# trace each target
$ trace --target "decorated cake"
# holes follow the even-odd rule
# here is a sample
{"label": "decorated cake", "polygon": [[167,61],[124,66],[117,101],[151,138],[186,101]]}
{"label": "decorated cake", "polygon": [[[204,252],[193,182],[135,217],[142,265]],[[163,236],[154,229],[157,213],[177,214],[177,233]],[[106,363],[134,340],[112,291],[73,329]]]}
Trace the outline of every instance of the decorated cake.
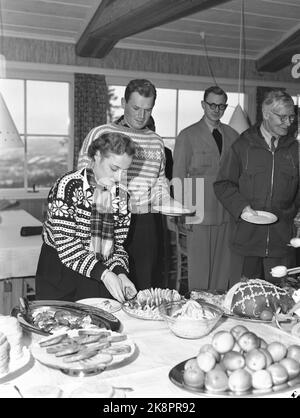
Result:
{"label": "decorated cake", "polygon": [[242,281],[235,285],[227,292],[224,303],[224,307],[232,313],[241,316],[253,318],[259,318],[262,311],[265,310],[269,310],[275,313],[279,307],[282,313],[287,313],[292,308],[295,303],[293,298],[287,290],[274,285],[272,283],[259,279],[250,279],[244,282]]}

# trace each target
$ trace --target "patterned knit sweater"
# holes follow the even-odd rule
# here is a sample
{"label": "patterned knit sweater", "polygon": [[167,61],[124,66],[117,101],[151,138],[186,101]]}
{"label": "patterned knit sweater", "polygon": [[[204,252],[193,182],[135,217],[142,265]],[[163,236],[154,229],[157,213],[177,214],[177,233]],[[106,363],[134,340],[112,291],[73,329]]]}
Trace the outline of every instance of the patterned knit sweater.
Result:
{"label": "patterned knit sweater", "polygon": [[129,216],[126,223],[116,215],[114,217],[114,228],[115,238],[113,255],[105,262],[99,261],[90,249],[91,234],[90,229],[90,220],[94,189],[89,183],[86,168],[81,170],[70,172],[59,178],[49,192],[47,216],[43,230],[43,239],[46,244],[56,249],[61,262],[67,267],[85,276],[94,278],[100,280],[102,272],[107,268],[117,274],[123,273],[128,274],[129,269],[127,252],[123,249],[123,243],[127,236],[130,222]]}
{"label": "patterned knit sweater", "polygon": [[87,154],[87,151],[90,144],[103,133],[112,132],[122,133],[127,135],[136,143],[136,152],[132,163],[127,172],[127,187],[131,197],[132,209],[132,213],[148,212],[148,204],[155,205],[160,204],[163,198],[169,199],[170,195],[168,182],[165,176],[165,160],[164,145],[162,139],[155,133],[147,128],[138,130],[114,123],[94,127],[86,137],[79,153],[78,168],[88,167],[91,162]]}

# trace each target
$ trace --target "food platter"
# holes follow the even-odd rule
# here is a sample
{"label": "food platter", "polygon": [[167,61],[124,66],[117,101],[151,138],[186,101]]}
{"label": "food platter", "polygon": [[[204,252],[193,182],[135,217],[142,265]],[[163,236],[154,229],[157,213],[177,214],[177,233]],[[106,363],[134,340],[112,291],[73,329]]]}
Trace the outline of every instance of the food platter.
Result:
{"label": "food platter", "polygon": [[110,313],[114,313],[120,310],[122,306],[121,303],[113,299],[105,298],[86,298],[88,299],[83,299],[76,301],[76,303],[80,303],[82,304],[91,306],[102,309]]}
{"label": "food platter", "polygon": [[[32,332],[43,335],[47,335],[52,334],[56,325],[56,331],[59,328],[83,328],[92,324],[97,326],[100,328],[105,328],[116,332],[120,327],[120,321],[112,314],[102,309],[78,303],[61,301],[47,300],[41,300],[37,301],[29,302],[28,309],[26,312],[22,311],[20,307],[14,307],[12,310],[11,315],[17,317],[20,324],[26,331]],[[39,314],[44,317],[42,321],[37,321],[38,316]],[[58,319],[60,316],[61,320]]]}
{"label": "food platter", "polygon": [[[135,351],[135,343],[125,335],[105,329],[101,330],[98,329],[99,332],[103,331],[110,334],[111,337],[115,337],[117,341],[104,346],[100,349],[96,349],[96,354],[88,358],[69,362],[67,358],[71,355],[57,356],[53,353],[48,352],[49,347],[42,347],[40,343],[47,340],[47,338],[34,343],[31,347],[31,352],[34,358],[38,360],[41,363],[51,368],[59,370],[66,374],[73,376],[88,376],[100,373],[107,369],[114,368],[127,360],[133,356]],[[72,330],[68,332],[68,336],[73,339],[77,337],[80,330]],[[92,344],[88,344],[83,349],[94,350]],[[121,353],[117,352],[121,347]],[[90,330],[86,329],[84,330],[88,332]]]}
{"label": "food platter", "polygon": [[261,211],[257,210],[257,215],[253,215],[252,213],[248,212],[247,211],[241,214],[241,218],[245,221],[256,224],[269,224],[273,223],[277,221],[277,216],[272,213],[264,211]]}
{"label": "food platter", "polygon": [[199,388],[186,385],[183,379],[183,375],[185,363],[190,359],[188,359],[180,363],[175,366],[170,370],[169,375],[170,380],[177,386],[191,393],[198,394],[202,396],[206,396],[210,397],[214,396],[221,397],[243,397],[245,396],[250,397],[267,396],[273,394],[278,394],[294,390],[300,387],[300,376],[298,376],[292,380],[280,385],[274,386],[272,388],[262,391],[264,390],[251,389],[247,391],[240,393],[229,391],[231,390],[217,392],[209,391],[204,388]]}
{"label": "food platter", "polygon": [[123,303],[122,306],[123,311],[129,315],[135,318],[147,320],[163,321],[159,311],[159,305],[164,302],[169,302],[179,300],[183,297],[174,289],[151,288],[147,289],[140,290],[134,298]]}
{"label": "food platter", "polygon": [[160,315],[159,311],[157,307],[154,309],[147,308],[143,310],[144,309],[140,309],[129,306],[131,305],[127,302],[123,302],[122,307],[123,311],[127,313],[130,316],[139,319],[157,321],[163,321],[163,319]]}
{"label": "food platter", "polygon": [[228,309],[224,305],[224,295],[218,294],[214,294],[204,291],[196,290],[192,290],[185,296],[200,302],[203,301],[209,303],[214,306],[221,308],[223,311],[223,316],[226,317],[243,321],[257,323],[272,323],[272,320],[262,320],[258,318],[257,319],[244,316],[240,316],[233,313]]}
{"label": "food platter", "polygon": [[10,361],[9,365],[9,369],[8,372],[0,374],[0,382],[1,384],[1,380],[5,378],[5,380],[11,376],[14,372],[19,371],[25,366],[29,363],[31,356],[30,352],[27,347],[23,347],[23,354],[21,358],[15,361]]}

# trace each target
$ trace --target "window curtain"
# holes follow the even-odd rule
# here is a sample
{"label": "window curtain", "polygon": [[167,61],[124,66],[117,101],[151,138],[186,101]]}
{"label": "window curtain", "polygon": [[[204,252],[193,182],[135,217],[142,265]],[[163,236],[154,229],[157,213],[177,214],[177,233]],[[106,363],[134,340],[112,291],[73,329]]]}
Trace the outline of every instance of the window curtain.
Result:
{"label": "window curtain", "polygon": [[74,100],[74,169],[76,169],[80,149],[85,138],[89,131],[96,126],[98,126],[106,123],[107,119],[108,91],[105,76],[101,75],[85,74],[75,73]]}

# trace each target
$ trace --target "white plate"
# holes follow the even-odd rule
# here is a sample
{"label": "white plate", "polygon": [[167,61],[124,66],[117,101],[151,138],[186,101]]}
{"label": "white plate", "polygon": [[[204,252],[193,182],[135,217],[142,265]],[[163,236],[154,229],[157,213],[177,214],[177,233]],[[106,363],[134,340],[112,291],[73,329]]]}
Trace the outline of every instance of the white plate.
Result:
{"label": "white plate", "polygon": [[181,209],[177,207],[164,205],[157,205],[152,208],[156,211],[161,213],[165,215],[174,216],[189,215],[194,213],[196,212],[186,208],[183,208]]}
{"label": "white plate", "polygon": [[245,211],[247,212],[242,213],[241,218],[246,221],[251,223],[258,224],[269,224],[273,223],[277,221],[277,216],[269,212],[256,210],[258,211],[256,211],[258,215],[254,215],[249,212]]}
{"label": "white plate", "polygon": [[121,303],[115,300],[107,298],[86,298],[75,302],[91,306],[102,309],[110,313],[118,312],[121,308]]}
{"label": "white plate", "polygon": [[3,374],[0,374],[0,382],[1,380],[1,379],[6,378],[13,373],[21,369],[30,362],[30,352],[27,347],[23,347],[23,355],[19,360],[12,362],[10,362],[8,372]]}
{"label": "white plate", "polygon": [[[113,342],[111,347],[116,347],[125,345],[130,346],[130,352],[123,354],[113,354],[110,362],[106,363],[98,359],[102,354],[100,350],[96,356],[95,356],[85,360],[78,361],[71,363],[67,363],[63,361],[63,357],[57,357],[53,354],[49,354],[46,350],[46,347],[41,347],[38,341],[31,346],[31,353],[39,362],[51,368],[57,369],[71,376],[90,375],[96,374],[115,366],[118,365],[127,359],[133,356],[135,349],[135,344],[131,339],[127,338],[125,340],[118,342]],[[67,333],[72,337],[78,335],[78,330],[72,330]],[[105,329],[102,329],[103,332],[108,332],[112,335],[121,335],[119,333]]]}

